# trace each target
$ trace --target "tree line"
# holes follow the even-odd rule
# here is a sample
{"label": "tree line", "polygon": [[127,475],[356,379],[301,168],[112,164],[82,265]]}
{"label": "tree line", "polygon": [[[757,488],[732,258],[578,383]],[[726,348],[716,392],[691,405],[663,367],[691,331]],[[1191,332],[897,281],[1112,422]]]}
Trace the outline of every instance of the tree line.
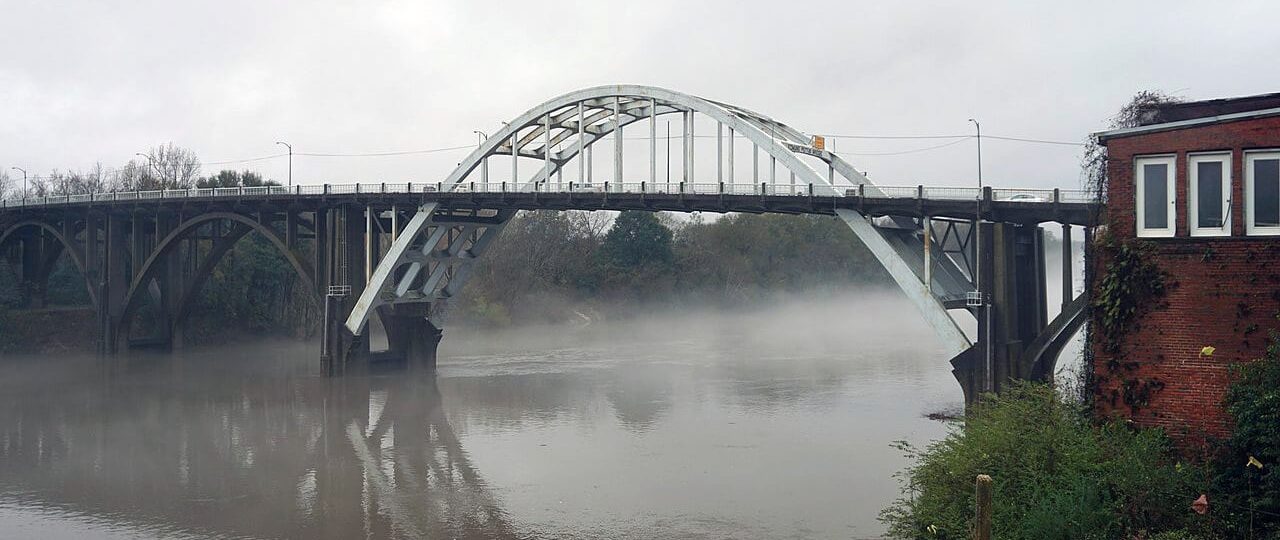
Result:
{"label": "tree line", "polygon": [[209,176],[201,176],[202,163],[194,151],[167,142],[151,148],[144,154],[118,167],[108,169],[100,162],[85,170],[68,170],[54,169],[46,174],[28,177],[25,186],[21,178],[10,174],[11,169],[7,167],[0,171],[0,198],[33,198],[122,191],[145,191],[150,190],[277,185],[277,182],[266,180],[258,173],[251,171],[222,170]]}
{"label": "tree line", "polygon": [[734,305],[771,300],[772,295],[834,287],[889,285],[889,277],[846,225],[829,216],[800,216],[732,214],[709,220],[697,214],[683,220],[671,215],[637,211],[622,212],[611,220],[605,213],[537,211],[518,214],[483,259],[453,307],[455,316],[477,324],[511,324],[529,322],[551,322],[579,317],[622,315],[650,307],[682,307],[711,304]]}

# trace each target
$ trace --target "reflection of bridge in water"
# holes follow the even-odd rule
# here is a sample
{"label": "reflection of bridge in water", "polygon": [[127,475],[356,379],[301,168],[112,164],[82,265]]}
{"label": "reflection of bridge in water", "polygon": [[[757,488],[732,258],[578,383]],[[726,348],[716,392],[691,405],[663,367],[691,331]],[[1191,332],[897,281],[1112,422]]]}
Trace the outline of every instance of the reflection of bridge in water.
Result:
{"label": "reflection of bridge in water", "polygon": [[[1011,378],[1043,379],[1052,375],[1057,354],[1082,322],[1086,299],[1072,292],[1071,226],[1084,226],[1086,238],[1097,217],[1094,203],[1081,192],[878,186],[814,138],[773,119],[739,107],[658,88],[613,85],[570,93],[532,108],[485,141],[444,180],[421,183],[239,188],[74,195],[4,203],[0,210],[0,252],[18,268],[34,302],[39,305],[52,263],[65,254],[83,274],[98,316],[102,348],[113,353],[121,343],[181,346],[183,323],[201,285],[235,243],[252,232],[261,235],[279,250],[326,311],[322,355],[328,372],[339,373],[371,357],[369,333],[385,334],[388,350],[380,354],[434,367],[443,305],[464,287],[471,269],[517,211],[531,209],[695,211],[836,215],[869,248],[928,322],[952,356],[954,371],[969,400]],[[1045,221],[1063,225],[1063,310],[1052,322],[1047,317],[1043,230]],[[656,118],[678,115],[682,129],[679,154],[665,157],[666,171],[679,167],[675,179],[659,174]],[[626,127],[647,132],[645,160],[626,160]],[[971,315],[978,329],[974,337],[965,333],[960,322]],[[602,173],[592,157],[601,150],[610,160]],[[491,162],[511,167],[495,176]]]}
{"label": "reflection of bridge in water", "polygon": [[207,532],[232,536],[336,538],[387,537],[514,538],[518,535],[469,459],[446,418],[433,377],[298,378],[226,376],[226,365],[200,363],[173,368],[207,373],[108,374],[91,369],[57,397],[28,395],[39,390],[11,389],[0,395],[0,489],[20,495],[25,505],[64,508],[91,516],[128,517],[139,528]]}

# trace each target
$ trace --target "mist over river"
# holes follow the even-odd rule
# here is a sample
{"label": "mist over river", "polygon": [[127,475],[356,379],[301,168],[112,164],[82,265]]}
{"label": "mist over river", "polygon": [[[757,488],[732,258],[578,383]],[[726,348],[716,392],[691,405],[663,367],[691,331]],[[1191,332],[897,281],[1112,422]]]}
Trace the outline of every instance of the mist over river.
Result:
{"label": "mist over river", "polygon": [[19,538],[877,538],[884,531],[875,516],[899,491],[893,474],[908,463],[892,441],[926,442],[943,436],[946,426],[923,415],[962,407],[962,394],[932,333],[911,305],[895,292],[853,292],[734,312],[656,313],[637,319],[490,331],[446,327],[437,377],[395,372],[327,379],[318,375],[317,345],[292,342],[241,343],[165,356],[134,355],[105,361],[91,357],[25,356],[4,358],[0,390],[0,536]]}

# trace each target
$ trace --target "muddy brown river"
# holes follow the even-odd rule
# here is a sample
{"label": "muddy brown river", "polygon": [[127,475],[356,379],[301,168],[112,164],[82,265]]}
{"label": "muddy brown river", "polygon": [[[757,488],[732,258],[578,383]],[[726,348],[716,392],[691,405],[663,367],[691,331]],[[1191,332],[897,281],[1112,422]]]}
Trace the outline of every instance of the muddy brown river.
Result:
{"label": "muddy brown river", "polygon": [[889,445],[898,439],[921,443],[943,436],[946,426],[923,415],[960,408],[962,396],[930,331],[906,302],[891,294],[860,293],[734,313],[660,313],[634,320],[489,331],[447,329],[437,376],[389,372],[330,379],[318,375],[316,345],[292,342],[235,343],[168,356],[128,355],[112,359],[53,355],[4,357],[0,382],[0,538],[877,538],[883,531],[876,514],[899,493],[894,475],[907,461]]}

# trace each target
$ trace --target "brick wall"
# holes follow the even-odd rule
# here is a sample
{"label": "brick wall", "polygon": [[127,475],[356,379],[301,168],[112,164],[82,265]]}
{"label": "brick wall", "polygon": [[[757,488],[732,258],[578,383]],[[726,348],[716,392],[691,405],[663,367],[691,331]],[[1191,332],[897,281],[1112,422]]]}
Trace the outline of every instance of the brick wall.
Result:
{"label": "brick wall", "polygon": [[[1280,118],[1266,118],[1114,139],[1108,142],[1110,184],[1107,208],[1110,232],[1118,238],[1135,237],[1134,155],[1176,154],[1176,237],[1143,239],[1154,247],[1154,262],[1167,273],[1167,293],[1137,321],[1123,346],[1122,358],[1115,359],[1125,364],[1108,377],[1110,357],[1094,344],[1096,373],[1100,375],[1096,409],[1102,414],[1127,416],[1140,425],[1162,427],[1186,444],[1229,434],[1230,424],[1221,404],[1228,381],[1228,364],[1261,357],[1265,349],[1269,331],[1278,327],[1276,314],[1280,314],[1280,237],[1245,237],[1243,154],[1244,150],[1280,148]],[[1187,153],[1228,150],[1232,151],[1232,237],[1196,238],[1189,237]],[[1123,403],[1121,385],[1124,380],[1155,383],[1147,405],[1134,409]],[[1205,345],[1218,349],[1210,358],[1199,355]],[[1096,260],[1100,272],[1107,261]]]}

